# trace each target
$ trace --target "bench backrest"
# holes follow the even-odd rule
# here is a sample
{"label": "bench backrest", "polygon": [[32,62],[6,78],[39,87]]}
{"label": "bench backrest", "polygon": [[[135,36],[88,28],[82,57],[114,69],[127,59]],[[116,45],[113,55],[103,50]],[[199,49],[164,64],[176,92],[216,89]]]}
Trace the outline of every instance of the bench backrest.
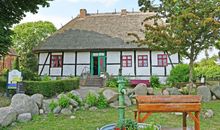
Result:
{"label": "bench backrest", "polygon": [[200,111],[201,107],[201,96],[187,95],[173,95],[171,96],[136,96],[137,106],[137,107],[139,111],[143,111],[162,112],[177,112],[194,111]]}
{"label": "bench backrest", "polygon": [[201,96],[187,95],[171,95],[167,96],[136,96],[136,99],[138,103],[200,103],[201,101]]}

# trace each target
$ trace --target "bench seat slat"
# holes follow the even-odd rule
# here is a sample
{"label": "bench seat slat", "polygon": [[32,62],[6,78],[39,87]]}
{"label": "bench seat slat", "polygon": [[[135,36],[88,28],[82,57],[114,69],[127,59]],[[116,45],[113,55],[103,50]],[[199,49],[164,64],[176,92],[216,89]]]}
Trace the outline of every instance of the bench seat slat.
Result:
{"label": "bench seat slat", "polygon": [[165,95],[161,96],[136,96],[136,99],[138,103],[197,103],[201,102],[201,96],[189,95],[170,95],[166,96]]}
{"label": "bench seat slat", "polygon": [[191,112],[200,111],[201,109],[201,103],[178,103],[178,105],[175,103],[161,103],[159,104],[138,104],[138,111],[143,112]]}

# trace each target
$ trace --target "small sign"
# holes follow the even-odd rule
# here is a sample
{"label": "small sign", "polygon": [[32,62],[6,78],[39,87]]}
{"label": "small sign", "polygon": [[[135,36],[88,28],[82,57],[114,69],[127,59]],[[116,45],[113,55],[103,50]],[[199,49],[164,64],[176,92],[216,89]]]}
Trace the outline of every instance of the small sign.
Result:
{"label": "small sign", "polygon": [[20,72],[17,70],[13,70],[9,72],[8,77],[8,81],[7,88],[10,89],[16,89],[17,85],[17,83],[22,81],[22,79],[21,72]]}
{"label": "small sign", "polygon": [[24,93],[24,86],[23,82],[17,82],[17,88],[16,93]]}

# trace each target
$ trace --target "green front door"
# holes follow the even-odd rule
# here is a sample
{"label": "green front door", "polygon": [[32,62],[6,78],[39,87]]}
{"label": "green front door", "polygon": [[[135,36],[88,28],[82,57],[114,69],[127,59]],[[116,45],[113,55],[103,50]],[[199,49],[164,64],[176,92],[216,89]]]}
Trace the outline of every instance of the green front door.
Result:
{"label": "green front door", "polygon": [[91,66],[91,73],[92,75],[96,75],[100,76],[100,74],[106,71],[106,63],[105,65],[106,61],[106,56],[104,52],[94,52],[93,54],[92,52],[91,59],[91,64],[90,62]]}

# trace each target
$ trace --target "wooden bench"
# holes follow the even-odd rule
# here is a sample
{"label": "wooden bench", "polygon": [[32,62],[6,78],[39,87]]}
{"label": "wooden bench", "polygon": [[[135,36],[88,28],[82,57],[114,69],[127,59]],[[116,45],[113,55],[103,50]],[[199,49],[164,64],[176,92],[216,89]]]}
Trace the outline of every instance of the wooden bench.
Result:
{"label": "wooden bench", "polygon": [[137,84],[142,83],[146,84],[146,86],[150,86],[150,84],[149,80],[144,80],[132,79],[134,80],[130,80],[130,82],[132,86],[136,86]]}
{"label": "wooden bench", "polygon": [[[135,112],[135,120],[140,123],[144,122],[153,112],[182,112],[183,114],[183,130],[186,130],[187,126],[186,121],[187,114],[195,123],[195,130],[200,130],[200,120],[201,102],[201,98],[200,96],[184,95],[174,95],[172,96],[136,96],[137,110],[133,112]],[[145,114],[142,116],[143,112]]]}

